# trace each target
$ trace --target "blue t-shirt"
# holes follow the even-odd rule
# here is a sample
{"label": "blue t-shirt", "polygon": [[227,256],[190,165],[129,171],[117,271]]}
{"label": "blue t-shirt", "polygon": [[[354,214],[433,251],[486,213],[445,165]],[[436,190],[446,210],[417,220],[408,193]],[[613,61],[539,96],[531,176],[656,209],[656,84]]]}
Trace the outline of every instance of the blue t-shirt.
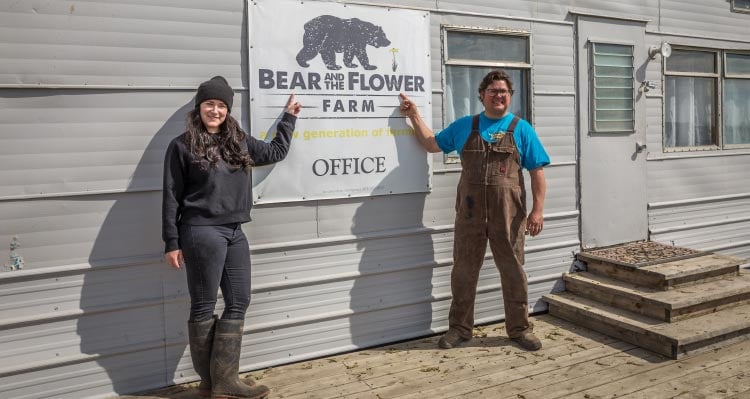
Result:
{"label": "blue t-shirt", "polygon": [[[532,126],[522,118],[517,124],[514,133],[514,139],[520,155],[522,167],[528,170],[532,170],[550,164],[550,159]],[[457,151],[460,155],[464,146],[470,135],[473,116],[469,115],[455,121],[436,135],[436,141],[441,150],[446,153]],[[506,131],[515,115],[509,112],[501,119],[489,119],[482,111],[479,118],[479,127],[480,135],[486,142],[493,142],[492,134]]]}

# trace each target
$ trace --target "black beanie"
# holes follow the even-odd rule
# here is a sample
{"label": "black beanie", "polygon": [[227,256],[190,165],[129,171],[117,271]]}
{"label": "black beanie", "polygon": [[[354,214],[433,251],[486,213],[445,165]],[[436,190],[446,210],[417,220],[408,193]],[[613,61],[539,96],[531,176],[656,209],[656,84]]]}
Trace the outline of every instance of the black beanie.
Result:
{"label": "black beanie", "polygon": [[198,108],[202,102],[211,99],[217,99],[223,101],[227,106],[228,110],[231,114],[231,110],[233,101],[233,91],[224,77],[220,76],[216,76],[202,83],[199,86],[195,96],[195,107]]}

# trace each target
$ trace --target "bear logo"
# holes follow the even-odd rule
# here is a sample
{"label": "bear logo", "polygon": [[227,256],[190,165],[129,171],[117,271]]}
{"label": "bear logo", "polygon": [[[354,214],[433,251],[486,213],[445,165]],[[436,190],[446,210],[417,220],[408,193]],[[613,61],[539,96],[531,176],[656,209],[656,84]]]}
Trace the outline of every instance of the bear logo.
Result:
{"label": "bear logo", "polygon": [[357,64],[353,62],[355,56],[364,69],[369,70],[377,69],[376,66],[370,64],[366,49],[368,45],[377,48],[387,46],[391,43],[387,38],[382,28],[371,23],[356,18],[344,19],[329,15],[321,15],[304,24],[303,48],[297,53],[296,60],[301,67],[309,67],[308,62],[320,54],[323,61],[329,70],[338,70],[342,67],[336,63],[336,53],[343,53],[343,64],[350,68],[357,68]]}

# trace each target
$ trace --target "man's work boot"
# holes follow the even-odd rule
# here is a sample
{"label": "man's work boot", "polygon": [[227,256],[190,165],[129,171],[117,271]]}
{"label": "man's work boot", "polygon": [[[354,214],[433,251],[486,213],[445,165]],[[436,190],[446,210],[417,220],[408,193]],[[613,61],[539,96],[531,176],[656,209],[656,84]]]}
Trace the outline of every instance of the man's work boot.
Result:
{"label": "man's work boot", "polygon": [[531,332],[525,332],[519,336],[510,339],[518,344],[522,349],[529,351],[536,351],[541,349],[542,345],[541,341]]}
{"label": "man's work boot", "polygon": [[438,347],[442,349],[449,349],[454,348],[460,345],[462,343],[467,342],[472,338],[465,338],[461,337],[457,331],[453,329],[449,329],[440,339],[438,343]]}

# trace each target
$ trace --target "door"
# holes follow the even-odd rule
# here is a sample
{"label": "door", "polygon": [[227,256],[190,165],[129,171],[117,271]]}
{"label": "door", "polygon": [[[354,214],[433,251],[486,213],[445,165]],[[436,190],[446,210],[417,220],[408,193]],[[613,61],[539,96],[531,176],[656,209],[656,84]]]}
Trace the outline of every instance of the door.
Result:
{"label": "door", "polygon": [[645,38],[645,22],[577,15],[578,82],[579,142],[579,176],[581,227],[581,241],[584,249],[647,239],[646,147],[640,143],[645,143],[645,97],[640,87],[645,78],[645,64],[648,60]]}

